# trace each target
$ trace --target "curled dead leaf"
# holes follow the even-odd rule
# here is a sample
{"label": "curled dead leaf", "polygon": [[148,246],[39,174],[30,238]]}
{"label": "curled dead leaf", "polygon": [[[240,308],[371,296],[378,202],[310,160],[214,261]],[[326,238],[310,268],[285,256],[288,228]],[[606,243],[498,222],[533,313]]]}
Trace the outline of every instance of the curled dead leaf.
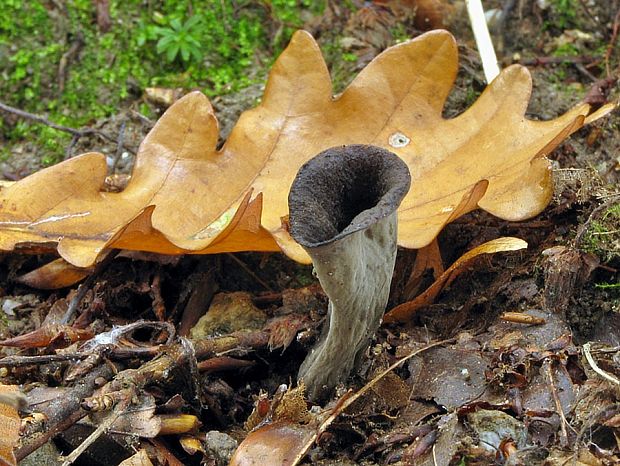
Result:
{"label": "curled dead leaf", "polygon": [[[525,118],[532,85],[529,70],[516,64],[503,70],[468,111],[453,119],[443,119],[442,108],[458,73],[456,40],[446,31],[436,30],[387,49],[374,59],[339,97],[333,98],[329,72],[315,40],[306,32],[299,30],[274,64],[260,105],[242,115],[222,148],[217,150],[218,124],[208,99],[199,92],[190,93],[171,106],[140,145],[131,180],[121,193],[101,191],[107,170],[103,154],[87,153],[41,171],[0,190],[0,250],[11,250],[18,246],[56,246],[62,258],[79,267],[91,266],[106,247],[172,254],[283,250],[290,258],[308,263],[306,253],[294,242],[283,225],[289,188],[298,168],[321,150],[345,144],[370,144],[386,148],[406,160],[412,175],[412,187],[399,209],[399,245],[417,249],[430,243],[446,223],[478,207],[506,220],[523,220],[542,211],[552,196],[549,161],[544,157],[570,134],[582,126],[590,105],[583,103],[552,121],[532,121]],[[597,111],[598,118],[614,107],[608,104]]]}
{"label": "curled dead leaf", "polygon": [[129,458],[120,463],[119,466],[153,466],[153,465],[145,449],[141,449],[135,454]]}
{"label": "curled dead leaf", "polygon": [[305,387],[302,382],[297,388],[280,387],[271,401],[264,396],[258,399],[254,410],[245,426],[254,428],[243,441],[236,450],[230,462],[230,466],[264,464],[267,459],[269,464],[291,466],[296,464],[305,456],[308,446],[312,444],[317,434],[316,430],[318,419],[309,413],[304,397]]}
{"label": "curled dead leaf", "polygon": [[160,415],[159,417],[161,425],[159,435],[183,434],[197,431],[201,424],[199,420],[196,416],[188,414],[172,414],[170,415]]}
{"label": "curled dead leaf", "polygon": [[85,268],[77,267],[60,258],[48,263],[32,271],[17,277],[15,281],[28,286],[39,289],[57,289],[70,286],[82,280],[92,272],[92,268]]}
{"label": "curled dead leaf", "polygon": [[43,347],[64,348],[76,342],[92,339],[94,335],[93,331],[89,329],[79,329],[67,325],[57,324],[49,324],[41,327],[33,331],[11,338],[0,341],[0,346],[4,346],[26,348],[41,348]]}
{"label": "curled dead leaf", "polygon": [[412,317],[417,310],[432,303],[442,290],[452,282],[465,268],[473,259],[482,254],[490,254],[498,252],[513,251],[523,249],[527,247],[527,243],[522,239],[511,237],[502,237],[484,243],[467,252],[458,259],[424,292],[412,300],[397,306],[388,312],[384,317],[384,322],[401,322],[406,321]]}
{"label": "curled dead leaf", "polygon": [[235,452],[230,462],[230,466],[244,466],[262,464],[269,464],[287,466],[292,466],[298,463],[305,454],[305,447],[316,435],[316,430],[313,426],[284,422],[276,422],[264,426],[250,433]]}
{"label": "curled dead leaf", "polygon": [[525,324],[532,325],[541,325],[546,323],[545,319],[541,317],[536,316],[521,312],[504,312],[499,318],[504,321],[509,322]]}
{"label": "curled dead leaf", "polygon": [[179,438],[179,442],[184,451],[188,454],[193,455],[199,452],[205,452],[204,448],[200,439],[194,436],[186,435]]}

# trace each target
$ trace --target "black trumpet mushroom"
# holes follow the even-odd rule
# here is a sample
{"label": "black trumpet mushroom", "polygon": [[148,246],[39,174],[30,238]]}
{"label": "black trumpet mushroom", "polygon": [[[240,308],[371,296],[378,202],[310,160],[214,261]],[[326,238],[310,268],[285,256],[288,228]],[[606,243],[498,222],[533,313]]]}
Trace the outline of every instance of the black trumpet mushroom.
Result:
{"label": "black trumpet mushroom", "polygon": [[410,175],[407,165],[396,155],[384,149],[369,145],[348,145],[326,149],[302,166],[293,182],[289,195],[289,212],[290,234],[307,252],[312,260],[316,275],[329,299],[328,318],[320,339],[300,367],[298,379],[305,383],[310,398],[316,400],[324,398],[339,383],[344,381],[360,361],[380,323],[387,303],[397,250],[397,209],[410,187]]}

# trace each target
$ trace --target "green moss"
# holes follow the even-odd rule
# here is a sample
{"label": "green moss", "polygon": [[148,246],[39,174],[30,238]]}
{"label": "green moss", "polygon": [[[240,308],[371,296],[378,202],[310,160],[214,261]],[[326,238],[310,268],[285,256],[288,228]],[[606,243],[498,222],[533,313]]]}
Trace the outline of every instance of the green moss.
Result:
{"label": "green moss", "polygon": [[[110,0],[112,26],[106,34],[98,30],[92,0],[74,0],[65,3],[66,11],[60,11],[54,4],[44,0],[3,0],[0,22],[0,94],[5,103],[33,113],[46,115],[51,121],[73,127],[89,125],[98,119],[111,116],[129,102],[137,99],[145,87],[154,86],[202,89],[209,97],[239,90],[263,78],[274,57],[288,41],[292,32],[301,25],[304,10],[316,14],[324,8],[324,1],[271,0],[244,2],[242,7],[235,3],[216,0],[193,1],[189,0],[150,1],[147,8],[142,0]],[[47,165],[62,159],[69,139],[66,134],[30,122],[12,121],[0,124],[0,137],[9,143],[34,142],[41,147],[41,156]],[[85,43],[79,54],[69,64],[63,90],[59,86],[58,63],[80,33]],[[148,116],[151,112],[141,105],[140,110]]]}
{"label": "green moss", "polygon": [[581,53],[579,49],[576,45],[570,43],[566,43],[559,46],[553,51],[552,55],[558,57],[562,57],[577,56]]}
{"label": "green moss", "polygon": [[551,0],[550,18],[545,21],[544,25],[546,29],[551,29],[556,28],[562,30],[577,26],[577,14],[578,0]]}
{"label": "green moss", "polygon": [[605,262],[615,261],[620,259],[620,203],[617,203],[606,210],[598,220],[592,221],[584,238],[582,243],[584,249],[597,255]]}
{"label": "green moss", "polygon": [[407,29],[403,23],[397,23],[394,27],[390,28],[390,32],[395,43],[403,42],[410,39],[410,35]]}
{"label": "green moss", "polygon": [[295,278],[299,285],[304,287],[309,286],[314,283],[316,283],[316,279],[313,274],[313,271],[312,267],[304,266],[299,266],[296,271]]}

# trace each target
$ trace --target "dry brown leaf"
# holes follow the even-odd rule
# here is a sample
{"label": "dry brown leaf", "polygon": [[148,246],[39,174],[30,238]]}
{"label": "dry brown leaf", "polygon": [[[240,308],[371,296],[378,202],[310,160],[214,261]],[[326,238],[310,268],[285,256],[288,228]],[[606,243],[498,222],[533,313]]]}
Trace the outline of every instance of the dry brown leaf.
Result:
{"label": "dry brown leaf", "polygon": [[[162,424],[162,420],[161,416],[155,415],[155,401],[152,395],[145,393],[140,393],[135,398],[135,403],[128,409],[120,414],[114,421],[112,425],[109,429],[110,432],[138,436],[144,438],[153,438],[160,434]],[[109,411],[104,410],[89,413],[91,420],[97,425],[101,424],[110,415]],[[106,394],[98,393],[92,398],[100,398]],[[121,392],[113,392],[106,395],[114,394],[122,397]],[[116,407],[119,400],[125,400],[118,397]]]}
{"label": "dry brown leaf", "polygon": [[153,466],[153,465],[145,449],[141,449],[135,454],[129,458],[120,463],[119,466]]}
{"label": "dry brown leaf", "polygon": [[465,268],[473,259],[482,254],[489,254],[498,252],[519,250],[527,247],[527,243],[522,239],[511,237],[502,237],[487,242],[480,245],[465,253],[450,266],[428,289],[411,301],[402,304],[389,311],[384,317],[384,322],[401,322],[409,320],[415,313],[419,309],[432,303],[442,290],[452,282]]}
{"label": "dry brown leaf", "polygon": [[193,455],[199,452],[205,453],[205,451],[201,439],[197,437],[189,435],[179,437],[179,442],[184,451],[189,454]]}
{"label": "dry brown leaf", "polygon": [[41,348],[45,347],[56,348],[62,348],[67,347],[76,342],[92,339],[94,335],[93,330],[75,328],[68,325],[54,323],[42,326],[37,329],[30,332],[0,341],[0,346],[16,347],[23,348]]}
{"label": "dry brown leaf", "polygon": [[[307,32],[299,31],[273,66],[260,106],[243,113],[223,148],[217,151],[218,125],[212,108],[205,96],[195,91],[179,100],[165,113],[140,146],[131,181],[121,193],[101,192],[107,170],[103,154],[87,153],[44,170],[0,190],[0,250],[13,250],[16,246],[55,245],[66,261],[81,267],[90,266],[106,247],[169,253],[211,253],[248,250],[265,251],[282,250],[293,259],[307,263],[310,259],[288,234],[285,224],[289,186],[301,164],[322,150],[344,144],[372,144],[389,149],[407,161],[412,175],[412,188],[400,207],[399,245],[417,249],[430,243],[446,223],[478,207],[506,220],[522,220],[543,211],[552,194],[549,161],[544,157],[562,140],[582,125],[590,107],[582,103],[555,120],[543,122],[527,120],[524,116],[531,92],[531,78],[527,69],[516,64],[503,70],[468,111],[453,119],[442,119],[442,108],[458,71],[456,40],[446,31],[433,31],[390,48],[375,58],[340,96],[334,98],[328,70],[316,42]],[[611,111],[613,105],[597,110],[597,117]]]}
{"label": "dry brown leaf", "polygon": [[17,464],[14,453],[20,437],[20,427],[21,423],[14,398],[19,392],[17,386],[6,385],[0,384],[0,465],[13,466]]}
{"label": "dry brown leaf", "polygon": [[251,432],[238,447],[230,461],[230,466],[245,466],[263,464],[290,466],[296,465],[304,455],[306,447],[316,436],[316,427],[309,425],[304,425],[283,421],[265,425]]}
{"label": "dry brown leaf", "polygon": [[435,281],[445,270],[437,238],[428,245],[417,250],[414,265],[409,277],[405,286],[404,293],[405,299],[409,300],[416,296],[421,285],[427,270],[432,270]]}
{"label": "dry brown leaf", "polygon": [[92,268],[85,268],[77,267],[67,262],[63,259],[59,258],[48,263],[32,271],[20,276],[15,279],[16,282],[38,289],[57,289],[70,286],[85,278],[92,272]]}
{"label": "dry brown leaf", "polygon": [[455,8],[449,1],[445,0],[374,0],[375,4],[383,5],[389,8],[399,16],[404,16],[408,14],[414,13],[415,17],[414,23],[416,28],[425,31],[445,27],[447,22],[445,18],[451,14]]}

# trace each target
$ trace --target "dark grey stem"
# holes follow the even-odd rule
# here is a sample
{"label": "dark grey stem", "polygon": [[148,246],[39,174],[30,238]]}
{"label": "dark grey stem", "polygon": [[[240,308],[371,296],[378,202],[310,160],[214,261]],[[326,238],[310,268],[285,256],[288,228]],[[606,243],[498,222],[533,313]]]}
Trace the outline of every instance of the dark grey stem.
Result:
{"label": "dark grey stem", "polygon": [[410,176],[406,164],[393,153],[374,146],[352,145],[329,149],[318,155],[302,167],[293,183],[289,196],[290,234],[310,254],[318,278],[329,299],[328,322],[319,343],[313,348],[300,368],[298,379],[304,381],[311,399],[320,399],[339,383],[344,381],[360,361],[380,323],[387,302],[397,249],[397,208],[410,187]]}

